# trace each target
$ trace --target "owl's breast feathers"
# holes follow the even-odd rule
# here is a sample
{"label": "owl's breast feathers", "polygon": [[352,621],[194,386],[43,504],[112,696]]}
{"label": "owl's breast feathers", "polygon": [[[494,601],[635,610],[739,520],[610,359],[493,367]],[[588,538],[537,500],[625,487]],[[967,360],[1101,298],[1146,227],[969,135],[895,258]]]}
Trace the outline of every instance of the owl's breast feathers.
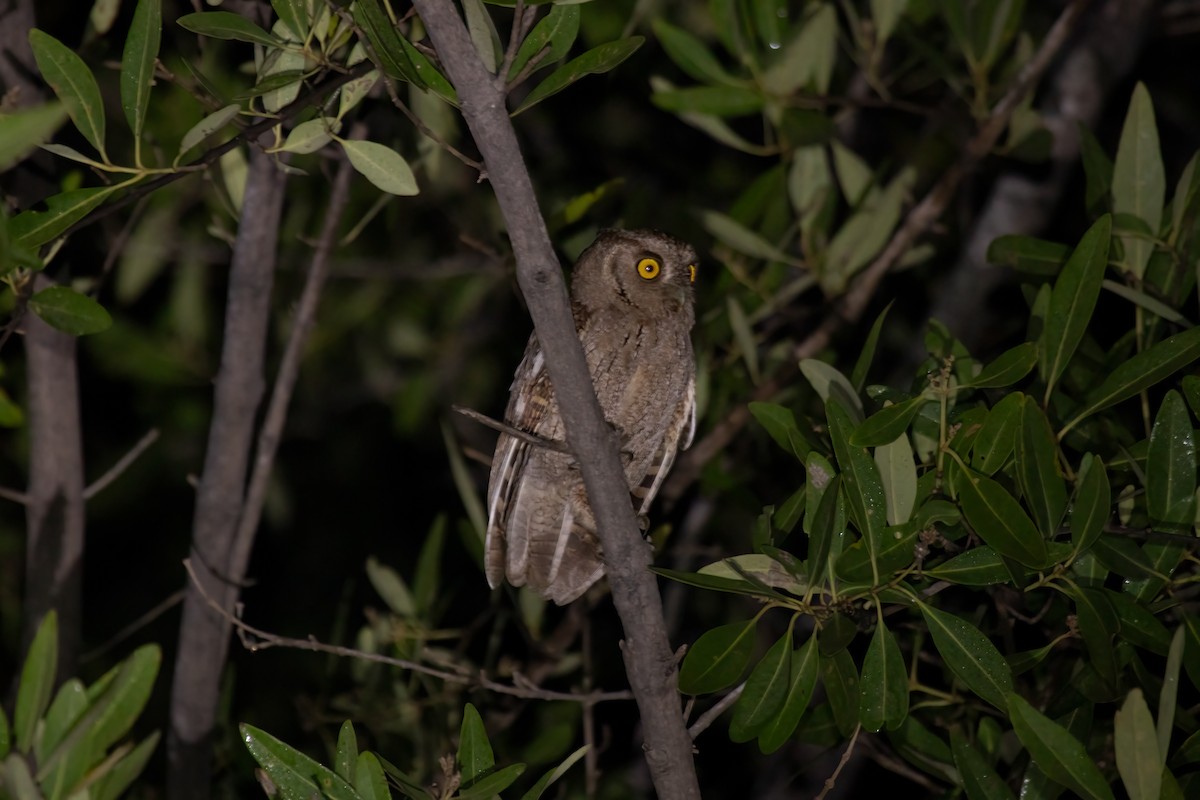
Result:
{"label": "owl's breast feathers", "polygon": [[[656,324],[604,309],[593,311],[574,304],[576,326],[602,410],[621,437],[621,456],[630,490],[640,514],[645,514],[679,451],[690,444],[695,427],[695,378],[689,325]],[[570,456],[501,434],[492,463],[488,495],[489,512],[486,549],[486,575],[493,588],[506,578],[513,586],[527,585],[561,605],[576,599],[603,574],[603,561],[580,471]],[[534,334],[514,378],[505,422],[550,441],[563,441],[564,431],[540,347]]]}

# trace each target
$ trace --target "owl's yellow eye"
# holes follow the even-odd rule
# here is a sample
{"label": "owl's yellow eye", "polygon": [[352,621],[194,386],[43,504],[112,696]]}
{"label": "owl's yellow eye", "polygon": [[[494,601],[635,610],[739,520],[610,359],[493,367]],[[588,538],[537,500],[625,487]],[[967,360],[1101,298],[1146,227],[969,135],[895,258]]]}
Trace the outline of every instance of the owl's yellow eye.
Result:
{"label": "owl's yellow eye", "polygon": [[638,274],[644,279],[651,280],[657,278],[661,270],[660,264],[656,259],[647,257],[640,260],[637,265]]}
{"label": "owl's yellow eye", "polygon": [[690,282],[693,283],[695,282],[697,273],[697,266],[693,264],[688,267],[689,270]]}

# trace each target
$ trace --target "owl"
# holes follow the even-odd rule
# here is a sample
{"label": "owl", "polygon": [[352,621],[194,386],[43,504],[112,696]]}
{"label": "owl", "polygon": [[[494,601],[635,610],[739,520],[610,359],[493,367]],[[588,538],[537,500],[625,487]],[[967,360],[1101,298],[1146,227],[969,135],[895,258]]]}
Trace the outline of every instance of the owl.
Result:
{"label": "owl", "polygon": [[[694,323],[693,290],[697,258],[692,247],[668,234],[647,230],[604,230],[581,255],[572,273],[571,296],[574,319],[600,406],[621,440],[621,458],[632,499],[640,516],[645,514],[679,451],[690,446],[695,430],[695,368],[690,333]],[[575,456],[500,434],[490,471],[485,559],[487,581],[494,589],[504,579],[514,586],[526,585],[561,606],[575,600],[603,575],[604,565],[595,522]],[[505,416],[506,424],[550,441],[565,441],[565,431],[536,332],[531,337],[512,384]]]}

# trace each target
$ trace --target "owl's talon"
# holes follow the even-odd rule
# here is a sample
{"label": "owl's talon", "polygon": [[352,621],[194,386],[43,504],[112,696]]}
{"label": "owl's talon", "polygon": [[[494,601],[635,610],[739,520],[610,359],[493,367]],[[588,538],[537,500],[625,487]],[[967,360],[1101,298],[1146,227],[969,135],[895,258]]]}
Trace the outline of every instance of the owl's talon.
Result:
{"label": "owl's talon", "polygon": [[647,514],[639,514],[637,518],[638,527],[644,536],[650,530],[650,521]]}

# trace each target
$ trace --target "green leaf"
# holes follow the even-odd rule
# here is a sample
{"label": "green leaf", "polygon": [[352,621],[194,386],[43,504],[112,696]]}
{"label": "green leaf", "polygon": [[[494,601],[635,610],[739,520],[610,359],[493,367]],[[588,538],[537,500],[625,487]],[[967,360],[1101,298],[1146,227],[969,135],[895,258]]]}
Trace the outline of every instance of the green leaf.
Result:
{"label": "green leaf", "polygon": [[954,761],[969,800],[1006,800],[1013,798],[1013,794],[1004,781],[979,751],[969,743],[960,730],[956,727],[950,729],[950,741]]}
{"label": "green leaf", "polygon": [[1077,626],[1091,660],[1092,665],[1102,680],[1110,687],[1115,685],[1117,674],[1117,665],[1113,645],[1113,640],[1119,626],[1119,622],[1111,603],[1102,591],[1089,588],[1077,588],[1069,592],[1075,600],[1075,607]]}
{"label": "green leaf", "polygon": [[355,731],[350,720],[345,720],[340,728],[336,746],[334,767],[337,774],[345,780],[353,782],[358,767],[359,753]]}
{"label": "green leaf", "polygon": [[[521,44],[514,59],[507,80],[512,81],[530,61],[544,49],[549,48],[546,54],[538,63],[538,68],[554,64],[565,56],[578,35],[580,23],[580,10],[578,5],[553,5],[546,16],[539,21]],[[656,30],[659,20],[655,20]]]}
{"label": "green leaf", "polygon": [[18,688],[13,720],[16,748],[19,753],[28,754],[32,747],[36,727],[51,699],[57,666],[57,613],[51,609],[43,618],[26,655]]}
{"label": "green leaf", "polygon": [[1038,346],[1030,341],[1012,348],[999,356],[980,371],[976,376],[959,384],[961,388],[1006,388],[1016,383],[1028,375],[1038,361]]}
{"label": "green leaf", "polygon": [[580,759],[587,753],[589,746],[585,745],[575,751],[556,767],[546,773],[522,796],[521,800],[539,800],[547,788],[560,778]]}
{"label": "green leaf", "polygon": [[42,800],[43,795],[39,790],[30,772],[28,763],[23,756],[18,753],[10,753],[1,766],[0,773],[4,778],[4,787],[6,791],[6,799],[11,796],[15,800]]}
{"label": "green leaf", "polygon": [[752,383],[756,385],[760,382],[760,376],[758,356],[758,346],[750,323],[746,316],[744,311],[734,295],[730,294],[726,297],[729,322],[735,343],[744,361]]}
{"label": "green leaf", "polygon": [[1055,282],[1043,331],[1039,341],[1039,370],[1047,386],[1045,394],[1047,404],[1052,390],[1082,340],[1092,316],[1100,290],[1107,262],[1112,230],[1112,217],[1105,214],[1092,225],[1082,238]]}
{"label": "green leaf", "polygon": [[474,798],[489,799],[506,789],[516,781],[526,768],[526,764],[518,763],[489,773],[481,777],[473,783],[460,789],[458,797],[464,800],[470,800]]}
{"label": "green leaf", "polygon": [[359,797],[349,783],[327,768],[267,733],[253,726],[243,723],[239,727],[243,741],[251,754],[266,773],[285,800],[307,800],[315,797],[348,800]]}
{"label": "green leaf", "polygon": [[562,90],[587,75],[605,73],[616,67],[638,49],[644,41],[644,37],[635,36],[600,45],[568,62],[556,70],[534,88],[512,115],[515,116]]}
{"label": "green leaf", "polygon": [[305,0],[271,0],[271,4],[279,19],[295,41],[304,41],[310,28],[311,12]]}
{"label": "green leaf", "polygon": [[757,736],[760,732],[781,710],[790,687],[792,675],[791,665],[793,625],[789,624],[787,630],[768,651],[754,668],[745,683],[744,690],[734,705],[729,731],[730,739],[735,742],[745,742]]}
{"label": "green leaf", "polygon": [[1102,534],[1094,542],[1091,552],[1104,567],[1123,577],[1134,579],[1144,579],[1157,577],[1155,569],[1149,558],[1133,540],[1116,534]]}
{"label": "green leaf", "polygon": [[25,157],[28,153],[47,140],[61,125],[67,115],[66,111],[60,103],[53,102],[7,114],[0,114],[0,172],[5,171]]}
{"label": "green leaf", "polygon": [[825,260],[820,276],[821,283],[828,293],[838,294],[844,289],[850,279],[864,267],[883,249],[899,221],[904,205],[916,180],[916,168],[904,167],[883,190],[869,192],[861,205],[833,236],[826,251]]}
{"label": "green leaf", "polygon": [[53,37],[34,28],[29,34],[29,40],[38,68],[63,105],[78,130],[107,161],[105,150],[105,118],[102,98],[98,84],[93,74],[82,59],[70,49]]}
{"label": "green leaf", "polygon": [[38,292],[29,299],[27,307],[51,326],[66,333],[76,336],[98,333],[109,328],[112,322],[110,315],[100,304],[88,297],[64,286],[52,286]]}
{"label": "green leaf", "polygon": [[1197,479],[1195,438],[1190,416],[1181,394],[1172,388],[1165,396],[1159,409],[1150,437],[1146,461],[1146,507],[1154,527],[1177,532],[1190,532],[1195,521],[1195,499]]}
{"label": "green leaf", "polygon": [[208,115],[202,119],[186,132],[180,142],[179,151],[180,158],[188,151],[224,127],[236,118],[241,109],[239,104],[229,104]]}
{"label": "green leaf", "polygon": [[389,76],[395,79],[409,82],[421,90],[430,88],[412,61],[410,47],[405,39],[399,35],[382,6],[382,0],[357,0],[353,5],[354,20],[368,40],[379,67]]}
{"label": "green leaf", "polygon": [[239,14],[221,11],[207,11],[183,15],[177,19],[177,24],[191,32],[221,40],[233,40],[259,44],[276,48],[283,44],[281,39],[269,33]]}
{"label": "green leaf", "polygon": [[[689,33],[668,23],[661,18],[653,19],[652,27],[659,43],[670,59],[688,76],[702,83],[717,84],[731,84],[736,82],[704,44]],[[577,8],[577,6],[555,6],[555,8]]]}
{"label": "green leaf", "polygon": [[364,752],[358,755],[354,768],[354,787],[363,800],[391,800],[391,795],[385,775],[378,759],[373,753]]}
{"label": "green leaf", "polygon": [[47,210],[25,210],[9,221],[9,234],[21,246],[32,248],[52,241],[102,203],[106,198],[120,190],[121,185],[70,190],[51,196],[45,200]]}
{"label": "green leaf", "polygon": [[1143,604],[1126,592],[1103,590],[1117,617],[1120,637],[1131,644],[1162,656],[1167,656],[1171,644],[1171,635],[1164,624]]}
{"label": "green leaf", "polygon": [[988,638],[976,627],[958,616],[943,612],[920,602],[919,607],[938,651],[951,671],[977,695],[1001,710],[1006,708],[1006,697],[1013,687],[1012,671],[1004,658]]}
{"label": "green leaf", "polygon": [[328,117],[320,117],[303,122],[292,129],[284,142],[277,150],[301,154],[309,154],[319,150],[331,141],[341,128],[341,124],[336,118]]}
{"label": "green leaf", "polygon": [[795,456],[801,462],[813,448],[812,444],[800,429],[791,410],[778,404],[762,402],[750,402],[747,406],[754,417],[778,445]]}
{"label": "green leaf", "polygon": [[1005,265],[1017,270],[1031,275],[1048,277],[1057,275],[1063,262],[1067,259],[1070,248],[1066,245],[1021,235],[1006,235],[995,238],[988,247],[986,258],[991,263]]}
{"label": "green leaf", "polygon": [[[782,46],[778,59],[762,74],[761,83],[766,90],[776,95],[786,96],[805,86],[810,86],[818,95],[828,94],[837,56],[838,26],[836,12],[831,4],[822,2],[799,28],[797,34],[788,42]],[[772,46],[778,46],[777,40]]]}
{"label": "green leaf", "polygon": [[392,612],[406,619],[410,619],[416,616],[416,603],[405,581],[395,570],[379,561],[375,556],[369,556],[366,562],[365,569],[369,580],[375,590],[386,603]]}
{"label": "green leaf", "polygon": [[82,682],[77,679],[69,679],[60,687],[45,713],[42,730],[34,749],[37,759],[41,761],[60,744],[68,731],[78,720],[86,710],[88,706],[87,694]]}
{"label": "green leaf", "polygon": [[848,379],[835,367],[823,361],[809,358],[800,361],[800,371],[813,387],[823,403],[827,404],[831,397],[837,400],[841,407],[848,412],[850,420],[856,426],[864,420],[864,412],[861,399]]}
{"label": "green leaf", "polygon": [[881,479],[887,506],[887,522],[894,527],[908,522],[911,517],[918,493],[918,480],[913,452],[907,436],[902,433],[891,443],[876,447],[874,457]]}
{"label": "green leaf", "polygon": [[1087,454],[1082,462],[1078,477],[1075,498],[1069,517],[1072,543],[1076,554],[1082,554],[1088,552],[1101,534],[1111,512],[1111,491],[1104,463],[1097,457]]}
{"label": "green leaf", "polygon": [[890,37],[897,24],[903,15],[909,0],[871,0],[870,6],[872,19],[874,23],[876,47],[882,47]]}
{"label": "green leaf", "polygon": [[439,514],[434,520],[422,546],[417,562],[413,588],[413,593],[417,611],[422,617],[427,617],[431,612],[438,597],[439,578],[441,574],[440,560],[442,555],[446,526],[446,514]]}
{"label": "green leaf", "polygon": [[972,468],[988,476],[995,474],[1014,452],[1016,440],[1021,423],[1022,410],[1025,403],[1025,396],[1019,392],[1012,392],[1004,396],[988,413],[973,443]]}
{"label": "green leaf", "polygon": [[1005,583],[1011,580],[1011,576],[1000,555],[993,548],[986,546],[978,546],[970,549],[932,568],[925,568],[924,574],[936,579],[967,586],[985,586]]}
{"label": "green leaf", "polygon": [[1013,559],[1026,566],[1036,569],[1046,566],[1047,552],[1045,541],[1017,501],[998,483],[984,476],[967,473],[958,482],[959,501],[967,522],[984,541],[1002,555]]}
{"label": "green leaf", "polygon": [[125,795],[128,789],[141,774],[157,746],[160,736],[156,731],[142,741],[115,764],[93,784],[89,790],[90,800],[114,800]]}
{"label": "green leaf", "polygon": [[664,110],[679,113],[685,112],[703,114],[719,117],[738,117],[758,113],[764,106],[764,97],[753,89],[734,86],[696,86],[679,89],[657,91],[652,94],[651,100],[658,107]]}
{"label": "green leaf", "polygon": [[862,726],[867,731],[876,732],[885,726],[889,729],[895,729],[903,722],[908,712],[908,677],[903,656],[891,632],[880,622],[876,628],[864,660],[860,686],[859,713]]}
{"label": "green leaf", "polygon": [[748,621],[726,624],[708,631],[701,635],[688,651],[680,667],[679,688],[682,693],[690,695],[706,694],[721,691],[736,683],[744,672],[753,653],[756,618]]}
{"label": "green leaf", "polygon": [[684,584],[701,588],[760,598],[770,596],[770,592],[765,591],[748,580],[742,579],[735,580],[723,577],[673,570],[665,568],[651,567],[651,572]]}
{"label": "green leaf", "polygon": [[1008,713],[1017,737],[1029,752],[1037,766],[1052,779],[1084,797],[1099,800],[1112,800],[1113,796],[1103,776],[1081,742],[1065,728],[1042,714],[1016,693],[1008,694]]}
{"label": "green leaf", "polygon": [[93,752],[103,752],[128,733],[143,710],[151,694],[161,661],[161,651],[157,645],[145,645],[135,650],[119,667],[111,683],[99,699],[94,702],[93,707],[102,709],[88,731],[88,739]]}
{"label": "green leaf", "polygon": [[1164,764],[1170,748],[1170,743],[1174,722],[1179,683],[1179,677],[1185,646],[1185,630],[1183,624],[1176,629],[1171,641],[1163,676],[1163,684],[1159,700],[1156,731],[1158,750],[1161,759]]}
{"label": "green leaf", "polygon": [[161,0],[138,0],[124,48],[120,76],[120,86],[123,109],[130,128],[139,147],[149,101],[161,36]]}
{"label": "green leaf", "polygon": [[909,399],[885,406],[856,427],[849,440],[852,445],[863,447],[876,447],[889,443],[904,434],[912,420],[920,410],[923,404],[930,401],[923,394]]}
{"label": "green leaf", "polygon": [[806,563],[809,586],[818,586],[826,570],[834,539],[842,537],[843,531],[838,529],[839,509],[841,496],[839,492],[841,476],[835,474],[822,491],[810,526],[809,547],[808,557]]}
{"label": "green leaf", "polygon": [[[856,394],[863,390],[868,372],[873,360],[884,322],[894,302],[890,301],[875,319],[870,330],[850,376],[850,382]],[[824,158],[822,150],[822,159]]]}
{"label": "green leaf", "polygon": [[873,580],[877,583],[880,577],[878,570],[878,557],[884,543],[884,532],[887,522],[887,503],[878,469],[873,459],[864,448],[852,446],[849,441],[854,429],[850,417],[837,400],[832,398],[826,402],[826,412],[830,436],[842,475],[842,485],[850,513],[863,537],[863,541],[872,564]]}
{"label": "green leaf", "polygon": [[1156,384],[1200,358],[1200,328],[1193,328],[1170,337],[1122,362],[1109,373],[1097,388],[1090,393],[1084,406],[1058,433],[1059,439],[1081,421],[1092,414],[1128,398],[1147,388]]}
{"label": "green leaf", "polygon": [[477,53],[489,72],[493,73],[497,72],[503,57],[503,48],[500,43],[494,24],[482,0],[462,0],[461,5],[470,37]]}
{"label": "green leaf", "polygon": [[1021,414],[1021,429],[1016,439],[1017,475],[1023,494],[1041,533],[1047,540],[1054,537],[1065,512],[1068,498],[1064,480],[1058,468],[1056,443],[1046,417],[1031,399],[1026,398]]}
{"label": "green leaf", "polygon": [[872,556],[861,539],[845,549],[836,560],[836,574],[848,582],[875,585],[876,575],[889,576],[896,571],[913,563],[919,529],[914,523],[885,528],[881,548]]}
{"label": "green leaf", "polygon": [[758,737],[759,750],[766,755],[777,751],[793,734],[812,697],[816,684],[820,662],[816,636],[811,636],[791,654],[791,674],[786,694],[777,713],[762,727]]}
{"label": "green leaf", "polygon": [[849,736],[859,723],[860,683],[858,674],[853,660],[846,649],[841,649],[831,656],[821,655],[820,659],[821,671],[821,678],[839,732],[844,736]]}
{"label": "green leaf", "polygon": [[406,160],[396,151],[384,145],[369,141],[340,139],[339,142],[353,167],[379,189],[394,195],[409,196],[418,194],[419,189],[412,171]]}
{"label": "green leaf", "polygon": [[405,796],[414,800],[434,800],[433,796],[426,791],[417,783],[405,773],[383,758],[376,756],[386,774]]}
{"label": "green leaf", "polygon": [[[1122,131],[1113,168],[1112,188],[1114,213],[1133,215],[1145,223],[1152,234],[1157,234],[1161,225],[1165,193],[1165,176],[1153,106],[1145,85],[1139,82],[1134,90]],[[1125,251],[1123,268],[1139,279],[1143,277],[1146,266],[1154,249],[1154,242],[1139,236],[1121,235]]]}
{"label": "green leaf", "polygon": [[1164,758],[1159,750],[1154,723],[1141,689],[1135,688],[1130,691],[1120,709],[1116,711],[1114,722],[1114,750],[1118,771],[1131,800],[1158,800],[1160,796]]}
{"label": "green leaf", "polygon": [[1180,312],[1163,302],[1144,292],[1109,279],[1105,279],[1102,284],[1102,288],[1125,299],[1134,304],[1169,322],[1187,328],[1192,327],[1192,323]]}
{"label": "green leaf", "polygon": [[478,777],[494,767],[495,763],[493,752],[480,715],[472,704],[467,703],[464,710],[460,733],[460,741],[457,754],[457,762],[464,785],[468,785]]}
{"label": "green leaf", "polygon": [[6,714],[2,707],[0,709],[0,759],[5,758],[11,750],[12,744],[12,731]]}
{"label": "green leaf", "polygon": [[795,263],[795,259],[777,248],[759,235],[727,215],[712,211],[705,211],[700,215],[705,228],[722,243],[736,251],[755,258],[786,263]]}

